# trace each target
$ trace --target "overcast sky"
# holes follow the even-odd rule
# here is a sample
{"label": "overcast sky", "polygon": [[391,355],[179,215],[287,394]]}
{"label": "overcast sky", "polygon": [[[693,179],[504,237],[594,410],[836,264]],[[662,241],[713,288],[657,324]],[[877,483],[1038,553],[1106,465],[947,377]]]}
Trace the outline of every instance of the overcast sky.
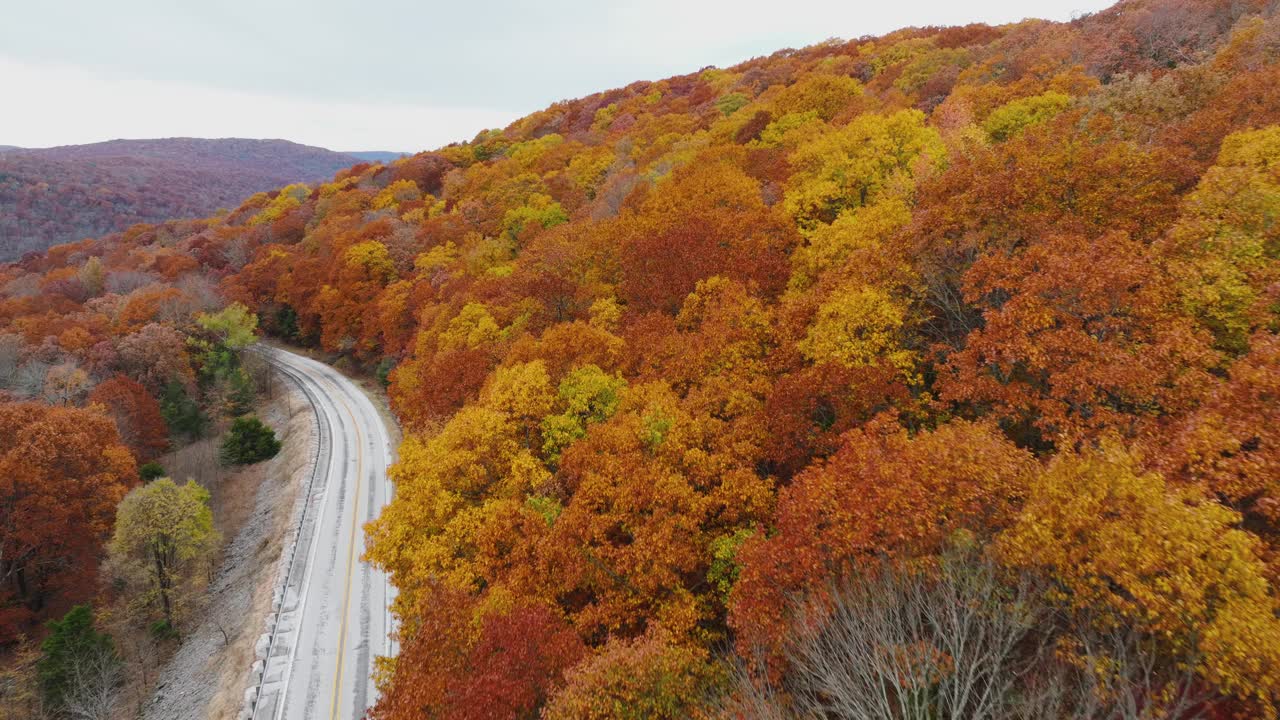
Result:
{"label": "overcast sky", "polygon": [[278,137],[339,150],[422,150],[465,139],[555,102],[644,79],[654,80],[711,65],[723,67],[783,48],[808,45],[830,38],[881,34],[905,26],[1011,22],[1030,16],[1062,20],[1111,5],[1111,0],[905,0],[867,3],[850,0],[573,0],[436,2],[432,0],[312,0],[286,3],[268,0],[0,0],[0,144],[40,147],[130,137]]}

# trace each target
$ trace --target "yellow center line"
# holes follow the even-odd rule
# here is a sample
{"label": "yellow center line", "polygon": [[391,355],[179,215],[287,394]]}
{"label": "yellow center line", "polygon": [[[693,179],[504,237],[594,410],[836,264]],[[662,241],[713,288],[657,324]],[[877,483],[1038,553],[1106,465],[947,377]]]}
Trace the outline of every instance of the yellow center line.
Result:
{"label": "yellow center line", "polygon": [[360,491],[363,474],[363,440],[358,421],[348,405],[340,396],[334,395],[335,399],[341,404],[351,418],[357,437],[357,471],[352,516],[352,522],[348,552],[348,561],[346,573],[343,605],[332,696],[329,716],[331,720],[338,718],[338,707],[345,649],[345,638],[347,625],[356,539],[356,532],[359,525],[359,510]]}

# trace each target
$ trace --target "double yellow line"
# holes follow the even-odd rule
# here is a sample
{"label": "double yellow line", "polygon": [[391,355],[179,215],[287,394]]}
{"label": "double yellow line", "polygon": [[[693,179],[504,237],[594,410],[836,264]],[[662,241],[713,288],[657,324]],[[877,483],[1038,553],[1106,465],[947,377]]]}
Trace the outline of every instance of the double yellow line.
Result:
{"label": "double yellow line", "polygon": [[357,439],[356,453],[357,459],[357,468],[348,556],[339,640],[329,716],[330,720],[338,720],[338,705],[344,661],[345,646],[353,570],[355,561],[354,553],[356,545],[357,530],[359,526],[359,508],[364,467],[363,435],[355,415],[345,401],[336,394],[335,397],[351,418]]}

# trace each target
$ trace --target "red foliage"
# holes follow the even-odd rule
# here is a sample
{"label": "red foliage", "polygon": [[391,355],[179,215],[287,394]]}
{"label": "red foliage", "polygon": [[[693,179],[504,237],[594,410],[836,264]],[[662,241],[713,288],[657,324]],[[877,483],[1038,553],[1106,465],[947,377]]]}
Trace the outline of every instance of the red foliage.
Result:
{"label": "red foliage", "polygon": [[824,582],[853,564],[884,555],[911,555],[937,552],[956,530],[967,529],[982,533],[994,532],[1011,521],[1032,464],[1031,457],[1008,442],[993,426],[954,422],[913,438],[891,421],[881,420],[847,434],[839,451],[827,461],[808,468],[780,493],[773,537],[758,533],[739,551],[742,573],[731,595],[729,623],[738,634],[738,645],[748,658],[758,645],[774,651],[785,636],[788,603],[797,592],[820,592]]}
{"label": "red foliage", "polygon": [[89,402],[101,404],[115,421],[121,441],[129,447],[138,463],[149,461],[165,451],[169,444],[167,427],[161,415],[157,401],[142,385],[122,375],[117,375],[96,386],[89,396]]}
{"label": "red foliage", "polygon": [[563,619],[544,606],[523,606],[485,616],[475,638],[469,622],[473,606],[465,594],[437,588],[426,620],[405,640],[397,662],[405,671],[399,672],[370,714],[374,720],[407,720],[425,716],[449,720],[502,720],[534,716],[552,692],[562,684],[563,673],[584,655],[585,646]]}

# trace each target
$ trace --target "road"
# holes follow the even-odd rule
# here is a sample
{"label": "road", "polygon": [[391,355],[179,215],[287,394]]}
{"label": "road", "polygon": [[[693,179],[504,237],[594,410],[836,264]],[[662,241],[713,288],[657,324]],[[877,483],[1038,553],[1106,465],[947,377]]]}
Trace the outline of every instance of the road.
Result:
{"label": "road", "polygon": [[395,594],[384,574],[360,560],[365,550],[364,524],[375,518],[390,499],[392,490],[386,471],[393,454],[386,425],[371,401],[355,384],[325,364],[276,348],[262,347],[258,350],[290,380],[298,384],[314,408],[319,430],[316,463],[302,490],[307,494],[293,547],[285,546],[287,581],[276,599],[274,627],[265,643],[266,658],[252,716],[256,720],[358,720],[377,698],[371,676],[375,657],[396,652],[389,635],[393,625],[388,607]]}

